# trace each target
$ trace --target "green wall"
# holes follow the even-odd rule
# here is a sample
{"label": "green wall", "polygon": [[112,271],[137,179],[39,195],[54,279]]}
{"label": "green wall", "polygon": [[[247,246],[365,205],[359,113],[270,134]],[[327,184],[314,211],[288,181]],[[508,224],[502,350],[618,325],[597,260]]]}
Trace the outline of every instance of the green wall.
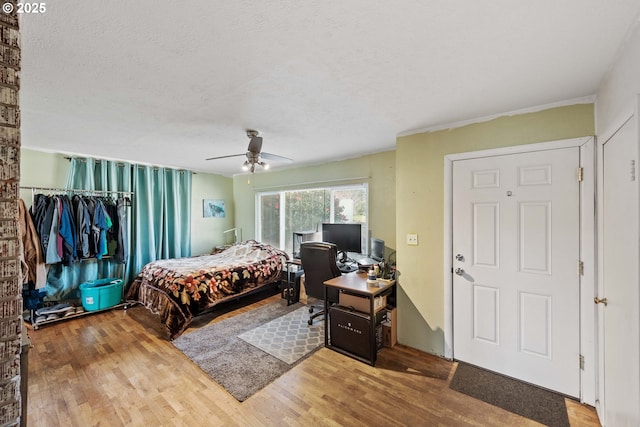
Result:
{"label": "green wall", "polygon": [[[29,150],[22,147],[20,155],[21,165],[20,186],[24,187],[65,188],[70,164],[69,160],[65,159],[65,155]],[[20,195],[27,205],[31,207],[32,199],[32,194],[30,190],[21,190]]]}
{"label": "green wall", "polygon": [[[211,252],[213,248],[230,242],[229,235],[225,236],[223,232],[234,227],[234,213],[233,180],[229,178],[218,175],[202,173],[197,173],[192,176],[192,204],[191,241],[192,255],[199,255]],[[203,199],[225,200],[225,218],[203,217]]]}
{"label": "green wall", "polygon": [[[400,343],[438,355],[444,355],[444,269],[444,156],[450,154],[594,135],[594,104],[580,104],[519,115],[502,117],[457,128],[398,137],[396,152],[396,205],[397,254],[399,275],[398,312],[398,339]],[[419,246],[406,245],[407,233],[418,233]]]}
{"label": "green wall", "polygon": [[[233,227],[234,216],[232,179],[213,174],[197,173],[192,178],[191,250],[194,255],[210,252],[213,247],[224,243],[224,237],[222,231]],[[21,167],[20,186],[55,188],[65,188],[70,164],[63,154],[43,152],[21,148]],[[203,218],[203,199],[223,199],[227,208],[227,214],[225,218]],[[21,197],[27,205],[31,206],[31,190],[21,190]]]}
{"label": "green wall", "polygon": [[357,158],[304,167],[246,175],[238,175],[233,178],[234,196],[236,211],[236,226],[241,227],[243,239],[255,238],[256,193],[262,191],[275,191],[284,189],[309,188],[331,185],[344,185],[364,181],[359,178],[366,177],[365,182],[369,183],[369,225],[372,235],[385,240],[386,247],[396,248],[396,210],[395,206],[396,194],[396,166],[395,151],[387,151]]}

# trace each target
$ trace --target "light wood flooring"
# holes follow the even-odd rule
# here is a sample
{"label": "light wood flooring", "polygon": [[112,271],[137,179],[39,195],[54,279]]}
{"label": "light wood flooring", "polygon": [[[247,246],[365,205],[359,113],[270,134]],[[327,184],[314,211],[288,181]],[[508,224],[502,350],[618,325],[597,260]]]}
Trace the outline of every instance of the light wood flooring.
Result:
{"label": "light wood flooring", "polygon": [[[323,348],[241,404],[204,373],[168,341],[159,321],[144,308],[137,306],[126,310],[116,309],[49,325],[29,332],[32,343],[29,356],[28,426],[372,426],[531,426],[540,424],[449,389],[448,384],[456,367],[455,363],[400,345],[380,351],[376,368]],[[206,315],[197,319],[192,327],[200,327],[279,299],[277,294],[261,301],[251,301],[244,307],[231,302],[220,314]],[[566,399],[571,426],[599,426],[594,408]]]}

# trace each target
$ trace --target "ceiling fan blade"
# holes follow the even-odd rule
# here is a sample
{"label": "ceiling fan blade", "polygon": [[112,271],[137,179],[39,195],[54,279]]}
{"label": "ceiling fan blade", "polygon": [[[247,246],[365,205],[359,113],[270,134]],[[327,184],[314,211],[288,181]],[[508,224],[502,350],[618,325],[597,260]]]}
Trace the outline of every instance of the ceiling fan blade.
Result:
{"label": "ceiling fan blade", "polygon": [[249,144],[247,150],[248,151],[252,153],[260,153],[262,145],[262,142],[263,138],[259,136],[252,136]]}
{"label": "ceiling fan blade", "polygon": [[204,160],[212,160],[228,158],[244,156],[246,156],[246,154],[244,153],[242,154],[236,154],[223,156],[207,158]]}
{"label": "ceiling fan blade", "polygon": [[265,152],[262,152],[260,155],[261,159],[271,160],[276,161],[288,163],[292,163],[293,159]]}

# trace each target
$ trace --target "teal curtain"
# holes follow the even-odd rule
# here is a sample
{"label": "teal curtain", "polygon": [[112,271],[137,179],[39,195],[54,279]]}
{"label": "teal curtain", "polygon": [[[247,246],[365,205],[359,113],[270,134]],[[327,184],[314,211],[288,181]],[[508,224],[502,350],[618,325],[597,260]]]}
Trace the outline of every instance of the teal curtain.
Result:
{"label": "teal curtain", "polygon": [[66,186],[70,190],[121,191],[133,191],[131,207],[127,209],[128,256],[124,264],[110,259],[97,260],[93,259],[81,261],[66,267],[61,264],[54,264],[49,267],[46,291],[48,300],[76,299],[80,297],[78,287],[80,283],[101,278],[111,277],[124,278],[126,285],[130,283],[146,263],[159,259],[191,256],[190,224],[191,204],[191,172],[89,158],[72,158]]}
{"label": "teal curtain", "polygon": [[133,188],[136,198],[136,207],[133,220],[136,237],[133,242],[134,259],[132,267],[134,271],[139,272],[146,263],[160,259],[186,257],[191,255],[190,221],[191,211],[191,193],[192,177],[190,172],[140,165],[133,165]]}

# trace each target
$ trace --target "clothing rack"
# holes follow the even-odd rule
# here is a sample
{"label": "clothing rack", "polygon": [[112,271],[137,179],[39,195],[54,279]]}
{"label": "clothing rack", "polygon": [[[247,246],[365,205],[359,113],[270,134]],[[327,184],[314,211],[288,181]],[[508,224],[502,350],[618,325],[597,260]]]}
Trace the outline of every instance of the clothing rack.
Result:
{"label": "clothing rack", "polygon": [[[131,202],[133,198],[134,192],[130,191],[104,190],[94,190],[78,189],[58,188],[27,186],[20,186],[20,190],[31,190],[31,201],[33,206],[35,201],[36,195],[48,193],[48,195],[64,195],[68,196],[71,194],[90,197],[97,197],[104,198],[108,197],[112,198],[116,197],[124,199],[124,207],[132,207]],[[107,310],[122,306],[127,308],[128,304],[126,302],[122,302],[117,305],[102,309],[91,311],[83,311],[69,315],[63,315],[54,319],[35,322],[35,309],[29,310],[28,321],[36,330],[40,327],[46,324],[95,313],[99,311]],[[86,258],[89,259],[106,259],[111,257],[103,257],[101,258]],[[57,304],[60,301],[55,301],[50,304],[45,303],[45,305]],[[127,269],[123,267],[123,280]],[[84,258],[77,261],[84,261]],[[124,294],[124,285],[122,290]],[[121,301],[125,300],[122,297]]]}
{"label": "clothing rack", "polygon": [[107,195],[120,194],[131,197],[134,193],[130,191],[101,190],[72,189],[55,188],[39,187],[35,187],[21,186],[20,189],[31,190],[33,195],[34,193],[40,191],[44,191],[52,193],[76,193],[88,195],[101,196]]}

